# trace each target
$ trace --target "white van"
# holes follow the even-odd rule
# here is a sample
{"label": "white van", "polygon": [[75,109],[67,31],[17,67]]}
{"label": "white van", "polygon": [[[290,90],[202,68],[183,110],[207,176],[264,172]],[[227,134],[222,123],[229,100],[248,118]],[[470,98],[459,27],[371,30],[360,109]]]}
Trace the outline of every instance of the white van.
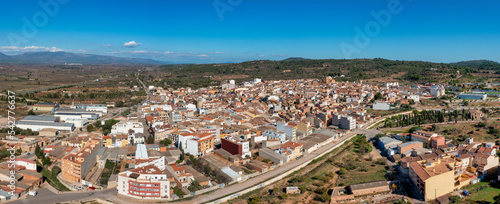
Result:
{"label": "white van", "polygon": [[37,191],[30,191],[29,190],[28,195],[35,196],[37,195]]}

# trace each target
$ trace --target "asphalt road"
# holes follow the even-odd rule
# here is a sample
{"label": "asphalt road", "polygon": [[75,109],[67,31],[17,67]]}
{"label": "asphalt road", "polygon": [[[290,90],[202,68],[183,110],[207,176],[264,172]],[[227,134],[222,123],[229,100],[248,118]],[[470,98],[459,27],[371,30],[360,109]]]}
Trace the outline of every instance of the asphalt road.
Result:
{"label": "asphalt road", "polygon": [[51,204],[55,203],[72,201],[85,200],[91,198],[101,198],[105,200],[110,197],[115,197],[117,193],[116,194],[116,189],[111,189],[100,191],[79,192],[69,193],[62,193],[58,194],[51,191],[46,188],[42,188],[37,190],[38,194],[37,196],[28,196],[27,198],[14,201],[8,203],[17,204]]}

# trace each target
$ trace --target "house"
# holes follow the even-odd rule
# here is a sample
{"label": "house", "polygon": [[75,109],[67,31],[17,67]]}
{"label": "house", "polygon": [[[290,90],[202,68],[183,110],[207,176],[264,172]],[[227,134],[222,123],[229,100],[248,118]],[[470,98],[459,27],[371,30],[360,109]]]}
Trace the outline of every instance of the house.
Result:
{"label": "house", "polygon": [[354,200],[354,194],[353,194],[349,192],[350,190],[345,187],[334,187],[331,194],[331,199],[330,203],[334,203],[343,201]]}
{"label": "house", "polygon": [[280,146],[278,150],[280,154],[281,154],[287,157],[287,161],[290,161],[302,156],[303,148],[302,150],[303,144],[301,143],[289,141]]}
{"label": "house", "polygon": [[244,158],[248,156],[250,158],[251,154],[248,141],[239,139],[236,139],[232,137],[228,137],[226,138],[222,138],[221,141],[221,148],[225,150],[234,155],[239,155]]}
{"label": "house", "polygon": [[299,194],[301,193],[300,189],[296,186],[290,187],[291,186],[287,187],[286,186],[285,193],[288,194]]}
{"label": "house", "polygon": [[349,186],[349,188],[351,192],[354,196],[359,196],[384,192],[389,192],[390,188],[388,182],[384,180],[385,181],[368,182],[370,183],[354,184]]}
{"label": "house", "polygon": [[431,148],[436,149],[440,146],[445,145],[445,137],[443,136],[434,136],[436,137],[431,137],[430,140],[430,144]]}
{"label": "house", "polygon": [[259,156],[263,158],[268,159],[274,163],[274,164],[281,165],[287,162],[287,157],[272,150],[268,148],[263,148],[259,149]]}
{"label": "house", "polygon": [[473,119],[477,120],[482,119],[485,117],[486,117],[488,116],[481,111],[479,110],[470,110],[470,113]]}
{"label": "house", "polygon": [[475,154],[474,157],[473,161],[473,165],[477,170],[478,173],[482,174],[486,174],[495,172],[496,174],[496,168],[498,168],[499,162],[498,158],[495,154],[495,156],[492,155],[479,152],[480,153]]}
{"label": "house", "polygon": [[418,141],[411,141],[413,142],[408,142],[398,145],[397,150],[398,153],[401,154],[408,151],[413,150],[411,149],[423,148],[423,143]]}
{"label": "house", "polygon": [[192,174],[188,172],[185,171],[184,167],[179,164],[172,164],[166,166],[166,171],[170,173],[173,177],[175,181],[177,187],[181,189],[187,189],[189,186],[194,180],[194,178]]}

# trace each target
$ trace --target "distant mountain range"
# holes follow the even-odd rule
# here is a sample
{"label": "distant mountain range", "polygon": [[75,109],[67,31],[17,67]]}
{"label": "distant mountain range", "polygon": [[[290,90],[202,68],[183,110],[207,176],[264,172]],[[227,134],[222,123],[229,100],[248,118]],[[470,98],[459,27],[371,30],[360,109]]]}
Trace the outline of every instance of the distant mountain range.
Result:
{"label": "distant mountain range", "polygon": [[6,55],[0,52],[0,64],[66,64],[64,63],[95,64],[153,64],[157,65],[162,64],[167,64],[170,62],[163,62],[150,59],[137,58],[119,57],[99,55],[89,54],[84,54],[65,52],[27,52],[22,54],[14,55]]}

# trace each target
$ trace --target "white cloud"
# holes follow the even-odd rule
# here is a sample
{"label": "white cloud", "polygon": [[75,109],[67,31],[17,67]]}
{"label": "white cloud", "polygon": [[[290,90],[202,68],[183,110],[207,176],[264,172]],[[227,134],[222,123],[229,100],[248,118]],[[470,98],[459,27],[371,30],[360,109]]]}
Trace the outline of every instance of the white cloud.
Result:
{"label": "white cloud", "polygon": [[266,55],[257,55],[260,57],[264,57]]}
{"label": "white cloud", "polygon": [[131,42],[127,42],[123,44],[124,47],[133,48],[137,47],[141,45],[141,43],[137,43],[136,41],[129,41]]}
{"label": "white cloud", "polygon": [[31,46],[22,47],[12,46],[0,46],[0,52],[40,52],[44,51],[55,52],[64,51],[64,50],[59,48],[53,47],[34,46],[33,45]]}
{"label": "white cloud", "polygon": [[107,48],[113,46],[110,44],[104,44],[100,46],[102,47],[106,47]]}
{"label": "white cloud", "polygon": [[197,56],[201,57],[207,57],[209,55],[205,54],[201,54]]}
{"label": "white cloud", "polygon": [[166,51],[162,54],[167,54],[165,55],[169,54],[173,54],[173,52],[167,51]]}
{"label": "white cloud", "polygon": [[119,51],[114,51],[109,53],[116,54],[122,53],[133,54],[157,54],[159,53],[155,51],[139,50],[123,50]]}
{"label": "white cloud", "polygon": [[286,57],[288,55],[286,54],[272,54],[272,56]]}

